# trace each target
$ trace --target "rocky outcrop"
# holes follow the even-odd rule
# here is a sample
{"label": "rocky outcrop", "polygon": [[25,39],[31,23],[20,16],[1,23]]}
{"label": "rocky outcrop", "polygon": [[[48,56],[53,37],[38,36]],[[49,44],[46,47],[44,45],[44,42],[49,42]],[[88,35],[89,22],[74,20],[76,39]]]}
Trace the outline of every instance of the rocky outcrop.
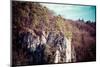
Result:
{"label": "rocky outcrop", "polygon": [[56,50],[55,56],[56,54],[54,63],[59,63],[61,58],[59,50]]}
{"label": "rocky outcrop", "polygon": [[[20,33],[18,38],[18,42],[21,46],[21,48],[27,50],[28,54],[26,55],[30,55],[28,63],[31,64],[38,64],[53,63],[59,63],[68,62],[72,62],[72,58],[71,54],[72,56],[71,45],[71,39],[68,39],[67,36],[66,38],[64,34],[60,32],[56,32],[52,31],[48,32],[50,34],[46,35],[45,32],[46,31],[38,31],[42,33],[40,35],[37,35],[35,32],[37,31],[34,32],[35,35],[34,35],[30,32],[24,32]],[[46,47],[48,46],[49,48]],[[45,55],[47,54],[48,56]],[[52,49],[49,49],[50,48]],[[55,51],[52,51],[53,50]],[[48,52],[45,52],[46,51]],[[52,54],[49,54],[50,53]]]}
{"label": "rocky outcrop", "polygon": [[71,46],[72,46],[71,43],[71,39],[68,39],[66,38],[67,43],[65,44],[67,45],[66,52],[66,62],[72,62],[72,61],[71,58],[72,60],[71,55],[72,51],[70,50],[72,49]]}

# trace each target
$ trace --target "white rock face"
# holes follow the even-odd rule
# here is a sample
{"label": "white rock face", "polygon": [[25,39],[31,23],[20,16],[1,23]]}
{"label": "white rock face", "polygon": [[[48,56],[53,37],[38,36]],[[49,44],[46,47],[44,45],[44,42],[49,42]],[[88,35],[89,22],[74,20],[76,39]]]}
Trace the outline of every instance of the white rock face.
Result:
{"label": "white rock face", "polygon": [[41,38],[41,42],[42,44],[46,44],[46,39],[42,34]]}
{"label": "white rock face", "polygon": [[56,54],[54,63],[59,63],[60,59],[60,54],[59,50],[56,50]]}
{"label": "white rock face", "polygon": [[37,37],[37,41],[36,46],[39,46],[40,42],[39,37]]}
{"label": "white rock face", "polygon": [[46,44],[46,40],[47,42],[45,35],[46,37],[45,31],[42,31],[41,42],[41,44]]}
{"label": "white rock face", "polygon": [[71,62],[71,39],[68,39],[66,38],[67,43],[66,44],[67,48],[66,46],[66,62]]}
{"label": "white rock face", "polygon": [[[63,62],[75,62],[75,58],[77,57],[75,56],[75,51],[74,51],[74,48],[72,48],[72,45],[71,45],[71,39],[67,39],[65,36],[64,43],[63,44],[65,44],[67,46],[64,48],[66,53],[65,53],[65,57]],[[59,47],[59,50],[56,50],[56,53],[55,54],[57,55],[55,56],[55,61],[54,61],[55,63],[59,63],[61,61],[60,59],[61,59],[61,52],[60,51],[61,51],[61,47],[60,46],[58,46]],[[73,50],[72,50],[73,49]],[[59,51],[60,50],[60,51]]]}

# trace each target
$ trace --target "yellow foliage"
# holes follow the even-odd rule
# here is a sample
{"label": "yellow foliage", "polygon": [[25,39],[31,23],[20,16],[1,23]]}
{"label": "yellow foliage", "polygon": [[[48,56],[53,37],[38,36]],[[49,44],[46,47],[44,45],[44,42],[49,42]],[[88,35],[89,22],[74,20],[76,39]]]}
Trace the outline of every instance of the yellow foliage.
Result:
{"label": "yellow foliage", "polygon": [[68,31],[66,33],[65,31],[65,36],[69,39],[73,38],[72,37],[72,32]]}
{"label": "yellow foliage", "polygon": [[60,16],[57,16],[55,22],[56,24],[55,25],[58,31],[61,31],[65,29],[64,19]]}

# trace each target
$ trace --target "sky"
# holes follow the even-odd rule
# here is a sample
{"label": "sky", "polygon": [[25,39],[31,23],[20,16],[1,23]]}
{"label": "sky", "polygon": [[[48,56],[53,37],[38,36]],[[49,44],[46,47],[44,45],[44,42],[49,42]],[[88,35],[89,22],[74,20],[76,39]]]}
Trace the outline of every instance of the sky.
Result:
{"label": "sky", "polygon": [[89,20],[93,22],[97,21],[96,20],[96,14],[95,16],[96,12],[96,7],[95,6],[91,6],[77,5],[72,5],[58,4],[44,3],[40,3],[44,6],[45,6],[50,10],[52,10],[55,14],[56,15],[60,15],[65,18],[68,19],[76,20],[80,19],[84,19],[84,21],[88,21]]}

